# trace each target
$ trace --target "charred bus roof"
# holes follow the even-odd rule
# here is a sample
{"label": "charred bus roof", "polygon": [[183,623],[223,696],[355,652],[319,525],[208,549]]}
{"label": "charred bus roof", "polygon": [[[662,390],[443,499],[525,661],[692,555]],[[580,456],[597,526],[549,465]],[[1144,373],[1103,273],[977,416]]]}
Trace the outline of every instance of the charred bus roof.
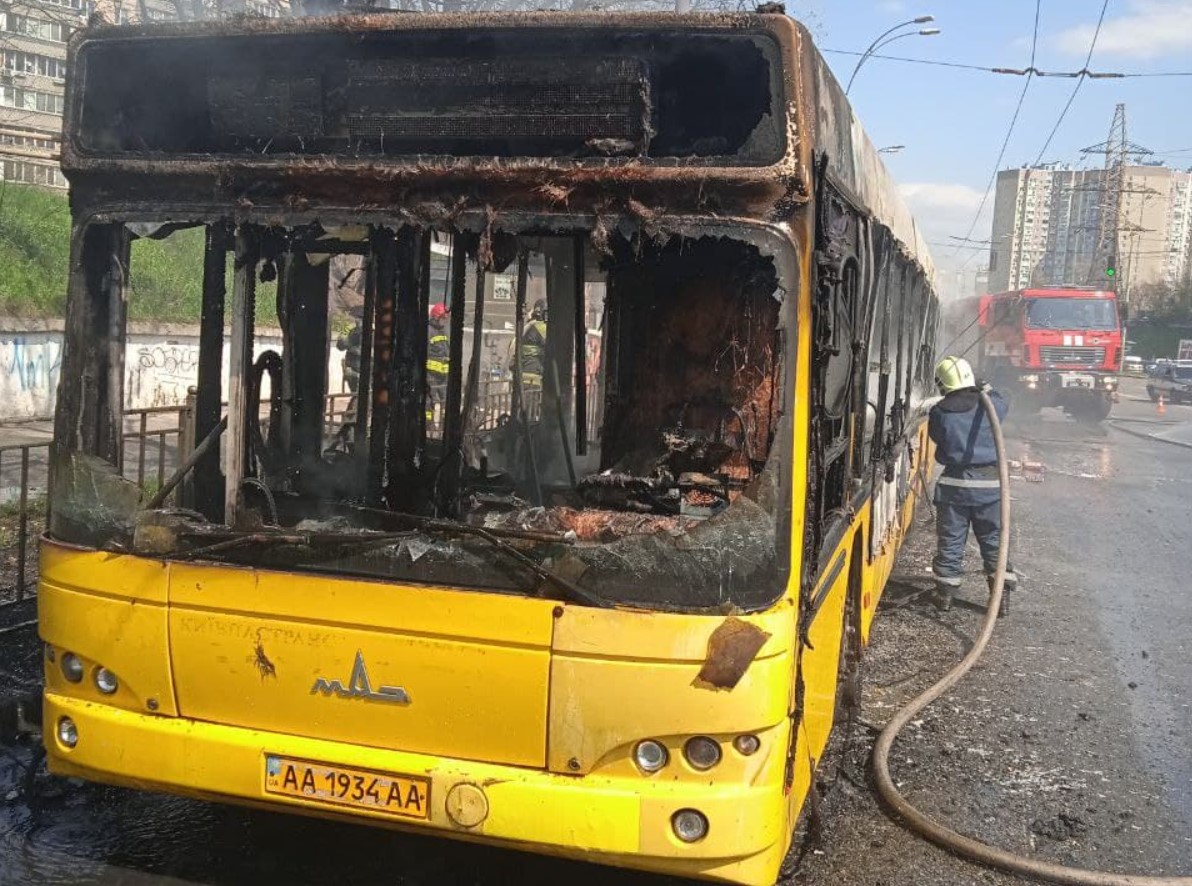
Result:
{"label": "charred bus roof", "polygon": [[931,274],[931,259],[908,211],[835,80],[802,25],[780,14],[632,15],[541,13],[440,15],[382,14],[90,27],[72,37],[62,164],[81,214],[117,206],[235,206],[282,214],[314,208],[407,207],[422,205],[537,212],[552,204],[561,211],[611,215],[708,214],[784,222],[811,196],[814,160],[857,205],[889,228],[908,254]]}
{"label": "charred bus roof", "polygon": [[201,177],[215,183],[217,197],[254,200],[245,187],[262,197],[330,199],[339,186],[369,181],[400,197],[411,187],[447,189],[481,181],[507,198],[548,186],[572,191],[582,205],[585,189],[673,182],[689,189],[694,178],[745,196],[719,198],[756,209],[779,201],[790,190],[796,141],[788,130],[788,59],[798,30],[792,21],[772,16],[699,16],[681,20],[653,16],[557,15],[377,15],[91,28],[74,38],[62,167],[74,185],[115,174]]}

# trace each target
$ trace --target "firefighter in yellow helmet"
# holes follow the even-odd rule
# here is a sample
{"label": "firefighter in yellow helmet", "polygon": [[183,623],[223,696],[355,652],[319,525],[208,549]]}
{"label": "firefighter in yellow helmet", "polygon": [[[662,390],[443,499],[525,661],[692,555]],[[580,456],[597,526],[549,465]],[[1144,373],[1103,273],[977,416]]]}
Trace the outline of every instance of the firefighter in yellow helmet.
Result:
{"label": "firefighter in yellow helmet", "polygon": [[[937,551],[933,562],[938,606],[945,611],[951,608],[953,596],[962,583],[964,554],[970,525],[977,539],[990,591],[996,569],[1001,526],[999,473],[993,435],[978,393],[982,389],[989,395],[1000,420],[1005,418],[1007,406],[1002,396],[985,385],[979,385],[971,365],[963,358],[947,356],[936,366],[935,379],[942,398],[932,409],[929,416],[929,435],[936,447],[935,458],[944,467],[934,495],[937,523]],[[999,616],[1008,614],[1010,593],[1016,588],[1017,576],[1008,564]]]}

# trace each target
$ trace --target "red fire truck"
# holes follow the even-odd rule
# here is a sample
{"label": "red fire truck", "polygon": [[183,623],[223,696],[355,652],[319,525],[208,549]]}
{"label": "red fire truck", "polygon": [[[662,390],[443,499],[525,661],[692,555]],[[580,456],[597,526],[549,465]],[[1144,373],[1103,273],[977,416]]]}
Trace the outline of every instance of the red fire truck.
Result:
{"label": "red fire truck", "polygon": [[1061,287],[1009,291],[951,303],[945,319],[956,339],[950,350],[957,353],[967,350],[980,376],[1013,397],[1015,412],[1035,411],[1044,406],[1057,406],[1079,419],[1101,420],[1109,415],[1121,368],[1123,338],[1115,292],[1087,288]]}

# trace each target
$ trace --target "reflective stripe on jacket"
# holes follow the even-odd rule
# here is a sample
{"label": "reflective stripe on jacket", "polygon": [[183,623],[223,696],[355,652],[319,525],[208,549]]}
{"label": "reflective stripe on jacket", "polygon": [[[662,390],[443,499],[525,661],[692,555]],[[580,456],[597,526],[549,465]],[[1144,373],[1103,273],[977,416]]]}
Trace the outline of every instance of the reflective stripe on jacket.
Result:
{"label": "reflective stripe on jacket", "polygon": [[545,321],[536,320],[528,323],[522,335],[521,348],[521,368],[524,382],[529,376],[540,380],[543,373],[547,325]]}
{"label": "reflective stripe on jacket", "polygon": [[428,344],[426,367],[428,372],[444,375],[450,374],[450,362],[449,337],[432,326]]}

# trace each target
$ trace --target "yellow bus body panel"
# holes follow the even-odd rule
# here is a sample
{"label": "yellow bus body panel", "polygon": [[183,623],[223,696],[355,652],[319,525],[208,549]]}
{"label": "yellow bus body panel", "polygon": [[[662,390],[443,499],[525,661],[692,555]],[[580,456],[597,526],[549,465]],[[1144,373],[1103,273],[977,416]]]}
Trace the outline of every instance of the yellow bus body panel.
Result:
{"label": "yellow bus body panel", "polygon": [[[84,678],[77,684],[67,683],[57,662],[47,662],[45,673],[47,691],[63,691],[79,697],[143,711],[153,705],[160,714],[176,714],[168,644],[167,567],[161,562],[87,550],[83,551],[43,541],[41,548],[38,617],[40,637],[52,648],[72,651],[84,664]],[[122,691],[111,697],[103,696],[94,685],[94,672],[101,664],[119,675]]]}
{"label": "yellow bus body panel", "polygon": [[[47,661],[46,734],[51,770],[104,782],[512,846],[578,859],[761,886],[773,882],[787,848],[791,824],[785,779],[794,643],[794,607],[786,600],[767,613],[745,616],[675,615],[571,606],[555,601],[226,567],[162,562],[72,548],[46,541],[40,601],[44,638],[58,656],[68,650],[86,658],[89,678],[72,685]],[[382,811],[337,809],[315,800],[266,792],[265,760],[269,755],[429,779],[429,817],[403,820]],[[698,676],[710,657],[713,636],[726,626],[763,640],[732,687],[707,686]],[[313,690],[317,679],[337,679],[350,690],[356,652],[366,656],[370,691],[399,686],[410,696],[408,705]],[[684,760],[683,744],[697,734],[719,741],[724,757],[712,771],[698,772]],[[451,817],[448,799],[464,785],[481,792],[486,811],[482,822],[467,827]],[[633,747],[647,737],[666,744],[671,758],[665,770],[647,777],[632,762]],[[686,807],[700,810],[711,824],[707,838],[684,844],[673,833],[672,816]],[[119,674],[120,690],[110,697],[99,694],[89,674],[101,664]],[[80,738],[72,749],[57,741],[55,724],[66,715],[74,721]],[[758,735],[762,748],[748,757],[735,750],[731,740],[745,731]]]}
{"label": "yellow bus body panel", "polygon": [[[180,715],[190,718],[291,734],[475,760],[541,767],[545,760],[548,688],[554,601],[304,574],[293,574],[223,566],[172,564],[170,568],[170,646]],[[386,686],[406,694],[408,703],[385,700]]]}
{"label": "yellow bus body panel", "polygon": [[[773,729],[788,716],[789,686],[793,676],[794,608],[785,602],[766,614],[736,618],[663,614],[635,611],[568,607],[557,623],[552,668],[550,769],[557,771],[587,771],[596,766],[614,766],[629,772],[633,744],[645,738],[689,737],[693,735],[727,735],[729,742],[737,734]],[[699,679],[716,631],[736,627],[765,641],[732,688],[716,688]],[[670,749],[672,759],[681,758],[681,745]]]}

